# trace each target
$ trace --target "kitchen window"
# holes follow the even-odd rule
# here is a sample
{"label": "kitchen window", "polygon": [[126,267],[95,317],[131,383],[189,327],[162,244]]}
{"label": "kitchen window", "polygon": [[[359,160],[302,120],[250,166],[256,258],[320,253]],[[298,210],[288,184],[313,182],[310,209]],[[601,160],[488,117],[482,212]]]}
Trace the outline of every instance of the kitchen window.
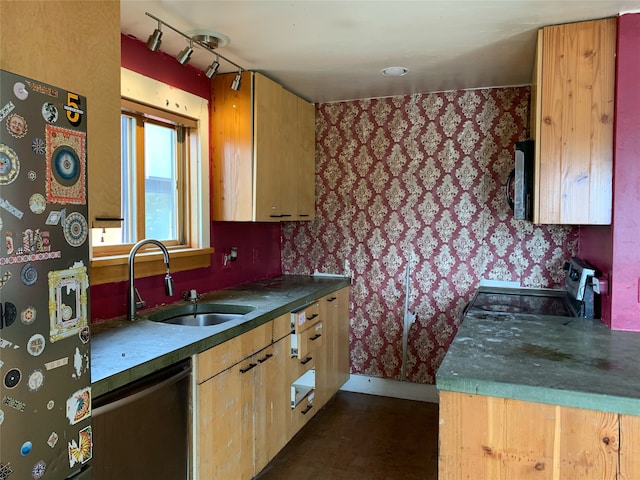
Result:
{"label": "kitchen window", "polygon": [[129,251],[134,243],[145,238],[161,240],[166,246],[189,245],[187,210],[189,186],[189,141],[197,137],[197,123],[188,118],[175,115],[123,99],[123,108],[121,116],[121,196],[122,226],[118,228],[95,229],[93,239],[94,255],[125,253]]}
{"label": "kitchen window", "polygon": [[[121,222],[112,222],[109,226],[92,228],[92,254],[90,279],[91,285],[126,280],[128,255],[134,243],[147,237],[162,241],[170,251],[172,272],[210,266],[211,255],[209,219],[208,100],[122,68],[121,137],[121,164],[116,166],[121,176]],[[164,273],[164,265],[159,250],[151,248],[144,268],[139,269],[140,276]]]}

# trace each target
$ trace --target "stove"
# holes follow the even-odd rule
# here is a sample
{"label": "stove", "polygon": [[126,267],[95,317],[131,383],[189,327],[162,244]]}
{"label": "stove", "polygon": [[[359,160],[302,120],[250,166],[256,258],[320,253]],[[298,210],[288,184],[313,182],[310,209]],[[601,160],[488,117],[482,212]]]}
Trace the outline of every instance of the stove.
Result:
{"label": "stove", "polygon": [[596,303],[597,298],[594,292],[594,278],[597,283],[597,270],[587,262],[577,257],[573,257],[563,266],[567,272],[565,280],[565,289],[539,289],[480,287],[465,312],[476,317],[488,314],[523,314],[568,317],[598,318],[599,314]]}

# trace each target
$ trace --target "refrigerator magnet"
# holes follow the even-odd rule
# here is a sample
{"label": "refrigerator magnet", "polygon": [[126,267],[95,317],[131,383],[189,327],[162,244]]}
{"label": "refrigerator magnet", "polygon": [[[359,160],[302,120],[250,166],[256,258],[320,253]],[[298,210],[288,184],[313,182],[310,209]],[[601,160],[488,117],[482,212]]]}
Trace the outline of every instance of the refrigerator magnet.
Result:
{"label": "refrigerator magnet", "polygon": [[37,282],[38,278],[38,272],[30,263],[26,263],[23,267],[21,271],[21,279],[24,285],[28,286],[32,286]]}
{"label": "refrigerator magnet", "polygon": [[29,97],[29,92],[26,87],[24,83],[20,82],[16,82],[13,86],[13,92],[17,99],[21,100],[25,100]]}
{"label": "refrigerator magnet", "polygon": [[42,386],[44,382],[45,376],[42,370],[37,369],[39,370],[35,370],[29,375],[27,383],[28,389],[31,392],[35,392],[39,390]]}
{"label": "refrigerator magnet", "polygon": [[46,145],[45,141],[41,138],[34,138],[32,141],[31,147],[33,151],[36,155],[44,155],[46,152]]}
{"label": "refrigerator magnet", "polygon": [[4,378],[4,384],[7,389],[12,389],[16,387],[20,383],[22,375],[20,369],[14,368],[7,372]]}
{"label": "refrigerator magnet", "polygon": [[45,337],[40,334],[35,334],[31,336],[27,343],[27,350],[30,355],[34,356],[38,356],[44,351],[45,347]]}
{"label": "refrigerator magnet", "polygon": [[20,115],[15,113],[10,115],[7,119],[6,123],[7,129],[11,135],[15,138],[22,138],[26,135],[28,130],[28,126],[26,120]]}
{"label": "refrigerator magnet", "polygon": [[43,119],[48,123],[55,123],[58,119],[58,109],[54,104],[49,102],[45,102],[42,106],[41,111]]}
{"label": "refrigerator magnet", "polygon": [[91,388],[88,386],[75,392],[66,400],[66,415],[70,425],[74,425],[91,416]]}
{"label": "refrigerator magnet", "polygon": [[20,165],[18,157],[16,153],[12,148],[5,144],[0,144],[0,185],[6,185],[12,183],[17,178],[20,169]]}
{"label": "refrigerator magnet", "polygon": [[34,466],[32,470],[32,474],[33,478],[37,480],[43,477],[44,474],[46,470],[46,464],[44,461],[40,460]]}

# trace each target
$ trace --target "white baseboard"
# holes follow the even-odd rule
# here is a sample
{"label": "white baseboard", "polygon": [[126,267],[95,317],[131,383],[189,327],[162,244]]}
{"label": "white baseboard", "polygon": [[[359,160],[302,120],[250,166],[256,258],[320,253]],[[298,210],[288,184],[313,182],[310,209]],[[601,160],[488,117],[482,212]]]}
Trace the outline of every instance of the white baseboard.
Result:
{"label": "white baseboard", "polygon": [[404,399],[422,401],[433,403],[439,403],[439,396],[435,385],[419,384],[403,381],[392,380],[362,375],[351,374],[349,379],[341,388],[341,390],[352,392],[376,395]]}

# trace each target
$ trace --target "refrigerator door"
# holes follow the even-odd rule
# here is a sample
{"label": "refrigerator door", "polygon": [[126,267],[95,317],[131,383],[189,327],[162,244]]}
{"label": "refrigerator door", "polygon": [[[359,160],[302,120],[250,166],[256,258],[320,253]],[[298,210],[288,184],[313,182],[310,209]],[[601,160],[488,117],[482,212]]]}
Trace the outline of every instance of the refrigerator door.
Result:
{"label": "refrigerator door", "polygon": [[86,99],[78,94],[9,72],[0,71],[0,235],[3,240],[0,244],[0,478],[19,479],[65,479],[88,468],[92,454],[88,267],[89,253],[87,210]]}

